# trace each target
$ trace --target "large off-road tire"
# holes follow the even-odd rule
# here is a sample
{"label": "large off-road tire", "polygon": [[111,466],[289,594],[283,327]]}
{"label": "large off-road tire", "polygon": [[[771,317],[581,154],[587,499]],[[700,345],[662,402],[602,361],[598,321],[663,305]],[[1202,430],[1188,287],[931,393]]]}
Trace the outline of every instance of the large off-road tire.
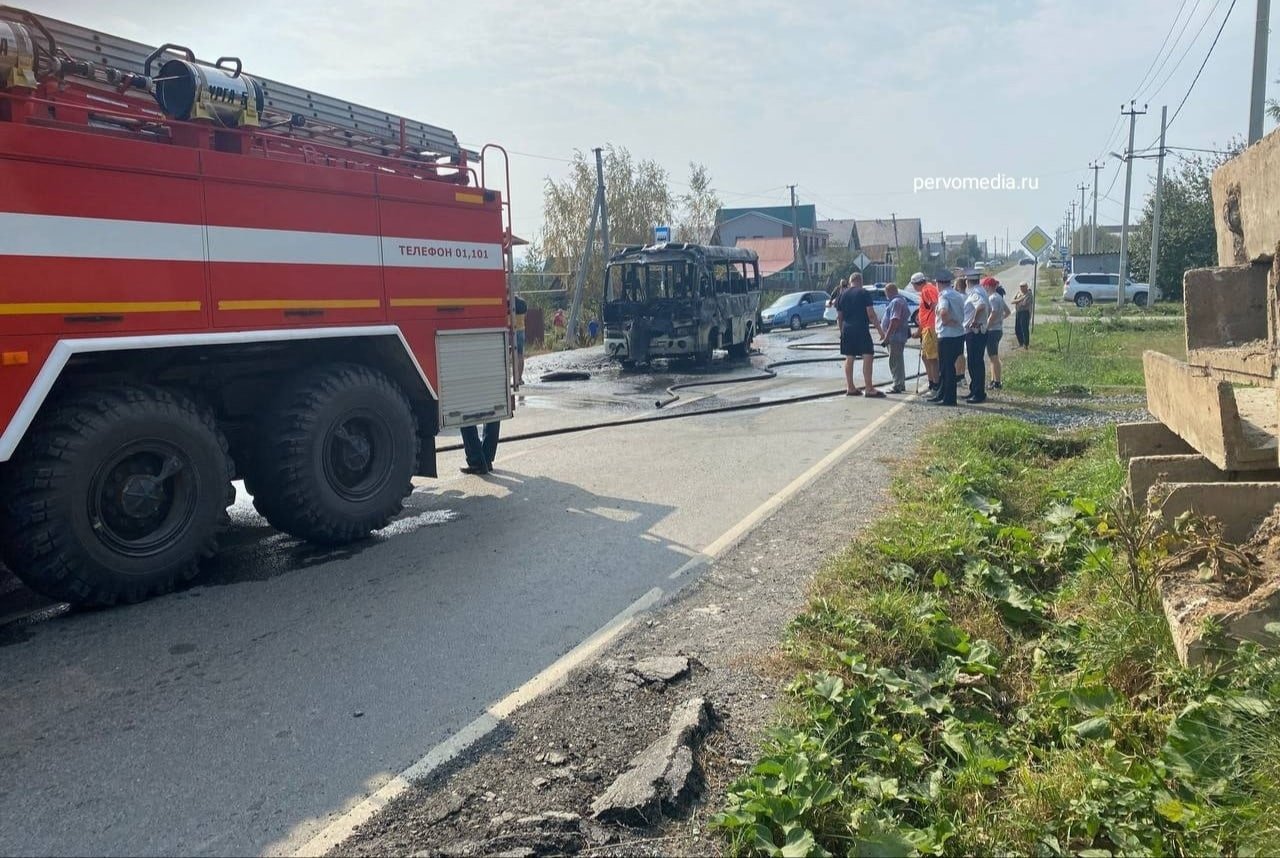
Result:
{"label": "large off-road tire", "polygon": [[93,605],[137,602],[175,589],[197,576],[199,559],[215,552],[218,534],[228,523],[227,507],[235,500],[231,481],[234,471],[227,444],[211,413],[190,400],[161,388],[143,385],[124,385],[72,394],[43,415],[6,470],[0,486],[0,554],[11,570],[30,587],[56,600]]}
{"label": "large off-road tire", "polygon": [[411,480],[418,454],[416,421],[405,395],[391,379],[376,370],[356,364],[331,364],[302,373],[282,391],[277,404],[266,414],[253,462],[254,507],[277,529],[310,541],[333,546],[358,540],[387,525],[402,509],[404,499],[412,492]]}

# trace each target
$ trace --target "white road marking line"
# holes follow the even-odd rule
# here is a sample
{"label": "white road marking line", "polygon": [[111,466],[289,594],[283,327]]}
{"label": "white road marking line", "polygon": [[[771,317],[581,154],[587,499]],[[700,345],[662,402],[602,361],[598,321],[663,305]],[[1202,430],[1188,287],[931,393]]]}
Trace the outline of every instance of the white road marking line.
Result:
{"label": "white road marking line", "polygon": [[704,549],[702,553],[711,558],[715,558],[738,542],[748,532],[807,486],[813,480],[863,442],[882,425],[907,406],[906,400],[896,404],[803,473],[741,520],[732,528]]}
{"label": "white road marking line", "polygon": [[[558,686],[573,669],[588,661],[625,630],[637,615],[651,608],[663,594],[662,588],[653,588],[551,665],[493,705],[454,735],[433,747],[427,754],[371,795],[332,821],[304,844],[289,854],[300,856],[320,855],[338,846],[412,785],[412,781],[424,778],[441,765],[453,759],[497,727],[500,722],[523,706]],[[776,493],[669,576],[674,579],[703,564],[710,562],[733,546],[754,527],[802,490],[817,477],[859,445],[908,404],[904,401],[896,404]]]}
{"label": "white road marking line", "polygon": [[[653,588],[548,667],[502,699],[456,733],[434,747],[424,756],[365,799],[335,819],[291,854],[301,856],[321,855],[342,843],[361,825],[368,821],[411,786],[413,781],[422,779],[440,766],[456,757],[489,733],[519,708],[559,685],[571,670],[588,661],[626,629],[637,615],[651,608],[663,595],[661,588]],[[267,854],[288,854],[288,849],[269,847]]]}

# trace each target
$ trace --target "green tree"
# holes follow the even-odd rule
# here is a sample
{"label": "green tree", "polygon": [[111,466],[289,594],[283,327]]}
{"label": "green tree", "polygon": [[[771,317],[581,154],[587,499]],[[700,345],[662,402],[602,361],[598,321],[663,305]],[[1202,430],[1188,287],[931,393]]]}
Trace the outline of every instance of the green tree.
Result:
{"label": "green tree", "polygon": [[715,226],[715,217],[721,206],[721,201],[713,188],[709,172],[705,165],[690,162],[690,178],[687,192],[679,196],[680,214],[672,237],[677,241],[705,244],[709,241]]}
{"label": "green tree", "polygon": [[965,268],[973,267],[981,258],[981,247],[976,237],[970,235],[957,247],[950,249],[946,254],[945,268],[952,268],[956,267]]}
{"label": "green tree", "polygon": [[[603,301],[603,272],[607,256],[623,246],[650,243],[654,225],[670,223],[673,206],[666,170],[652,160],[636,161],[627,149],[609,144],[603,154],[611,248],[604,254],[597,234],[586,274],[583,305],[585,317],[600,313]],[[577,150],[565,179],[558,181],[548,178],[545,184],[541,250],[552,267],[570,273],[570,289],[579,265],[596,191],[596,173],[594,157]]]}
{"label": "green tree", "polygon": [[912,246],[901,246],[898,252],[895,282],[901,288],[907,288],[911,276],[915,273],[924,271],[924,262],[920,250]]}
{"label": "green tree", "polygon": [[823,257],[828,267],[823,283],[827,291],[831,291],[841,279],[848,277],[851,273],[857,270],[854,260],[858,254],[857,250],[844,245],[828,245],[823,252]]}
{"label": "green tree", "polygon": [[1190,269],[1217,265],[1217,249],[1210,181],[1214,169],[1243,150],[1242,140],[1234,138],[1222,154],[1173,153],[1177,163],[1170,169],[1167,161],[1162,191],[1160,257],[1154,279],[1150,271],[1150,253],[1154,207],[1154,193],[1147,195],[1142,216],[1131,235],[1128,267],[1135,280],[1154,283],[1167,298],[1181,299],[1183,274]]}

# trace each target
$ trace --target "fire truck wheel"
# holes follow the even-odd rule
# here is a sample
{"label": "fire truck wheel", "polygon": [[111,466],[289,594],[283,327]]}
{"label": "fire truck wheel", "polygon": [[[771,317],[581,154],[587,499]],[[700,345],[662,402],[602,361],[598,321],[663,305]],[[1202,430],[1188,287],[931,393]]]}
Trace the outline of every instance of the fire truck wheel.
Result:
{"label": "fire truck wheel", "polygon": [[227,507],[234,501],[233,468],[226,441],[209,412],[187,399],[155,386],[132,385],[79,393],[63,401],[42,418],[20,450],[0,492],[3,526],[0,541],[4,562],[30,587],[54,599],[81,604],[106,605],[135,602],[172,590],[196,576],[199,559],[215,552],[218,533],[228,524]]}
{"label": "fire truck wheel", "polygon": [[315,368],[300,375],[279,398],[279,404],[267,415],[259,447],[252,459],[255,508],[276,528],[303,539],[324,544],[341,544],[367,537],[371,531],[384,527],[402,509],[403,499],[412,492],[411,479],[418,452],[416,424],[409,403],[396,384],[380,372],[352,363]]}

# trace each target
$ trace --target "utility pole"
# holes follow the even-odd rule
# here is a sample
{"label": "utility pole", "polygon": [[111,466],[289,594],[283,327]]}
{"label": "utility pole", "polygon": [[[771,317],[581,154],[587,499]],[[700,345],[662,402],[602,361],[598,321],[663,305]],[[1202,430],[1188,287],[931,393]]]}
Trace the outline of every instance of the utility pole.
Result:
{"label": "utility pole", "polygon": [[1268,46],[1270,0],[1257,0],[1257,13],[1255,33],[1254,55],[1248,137],[1248,144],[1252,145],[1262,138],[1265,98],[1267,50]]}
{"label": "utility pole", "polygon": [[590,260],[598,220],[604,219],[603,233],[602,237],[605,243],[603,254],[606,264],[609,256],[607,217],[605,211],[605,191],[602,162],[602,148],[595,148],[597,170],[597,187],[589,224],[584,241],[583,253],[580,259],[576,277],[574,293],[567,322],[566,343],[571,348],[577,346],[578,323],[580,318],[587,270]]}
{"label": "utility pole", "polygon": [[[897,279],[896,275],[898,262],[900,254],[899,249],[899,241],[896,217],[896,213],[891,212],[891,219],[893,228],[894,242],[893,269],[887,269],[882,275],[886,280],[893,279]],[[892,275],[887,272],[890,270],[894,271]]]}
{"label": "utility pole", "polygon": [[1148,281],[1152,288],[1149,292],[1149,298],[1154,299],[1158,286],[1157,281],[1157,273],[1161,220],[1161,203],[1163,170],[1167,121],[1167,105],[1162,107],[1157,169],[1153,209],[1153,218]]}
{"label": "utility pole", "polygon": [[1132,166],[1134,155],[1134,143],[1136,124],[1136,117],[1146,113],[1146,104],[1141,112],[1135,108],[1136,102],[1131,100],[1128,110],[1122,106],[1121,114],[1129,116],[1130,122],[1128,147],[1125,153],[1126,176],[1123,209],[1117,295],[1117,306],[1122,306],[1125,299],[1125,289],[1127,281],[1128,261],[1128,236],[1132,179]]}
{"label": "utility pole", "polygon": [[595,148],[595,153],[597,172],[597,188],[601,235],[603,248],[603,259],[606,265],[611,255],[611,250],[607,204],[604,179],[602,156],[602,148]]}
{"label": "utility pole", "polygon": [[1092,216],[1090,234],[1090,253],[1097,253],[1097,213],[1098,191],[1098,174],[1105,164],[1099,161],[1090,163],[1089,168],[1094,171]]}
{"label": "utility pole", "polygon": [[[1076,229],[1080,234],[1079,246],[1082,253],[1084,248],[1083,232],[1082,227],[1083,227],[1085,207],[1085,193],[1089,187],[1087,184],[1082,182],[1077,187],[1081,194],[1080,199],[1080,228]],[[1074,235],[1073,237],[1073,246],[1074,244]]]}
{"label": "utility pole", "polygon": [[799,238],[798,213],[796,195],[796,185],[793,184],[788,186],[790,191],[790,197],[792,217],[793,233],[793,276],[800,274],[800,243]]}
{"label": "utility pole", "polygon": [[1069,242],[1068,240],[1069,253],[1073,255],[1075,251],[1075,227],[1076,203],[1073,199],[1070,203],[1070,214],[1068,222],[1069,226]]}

